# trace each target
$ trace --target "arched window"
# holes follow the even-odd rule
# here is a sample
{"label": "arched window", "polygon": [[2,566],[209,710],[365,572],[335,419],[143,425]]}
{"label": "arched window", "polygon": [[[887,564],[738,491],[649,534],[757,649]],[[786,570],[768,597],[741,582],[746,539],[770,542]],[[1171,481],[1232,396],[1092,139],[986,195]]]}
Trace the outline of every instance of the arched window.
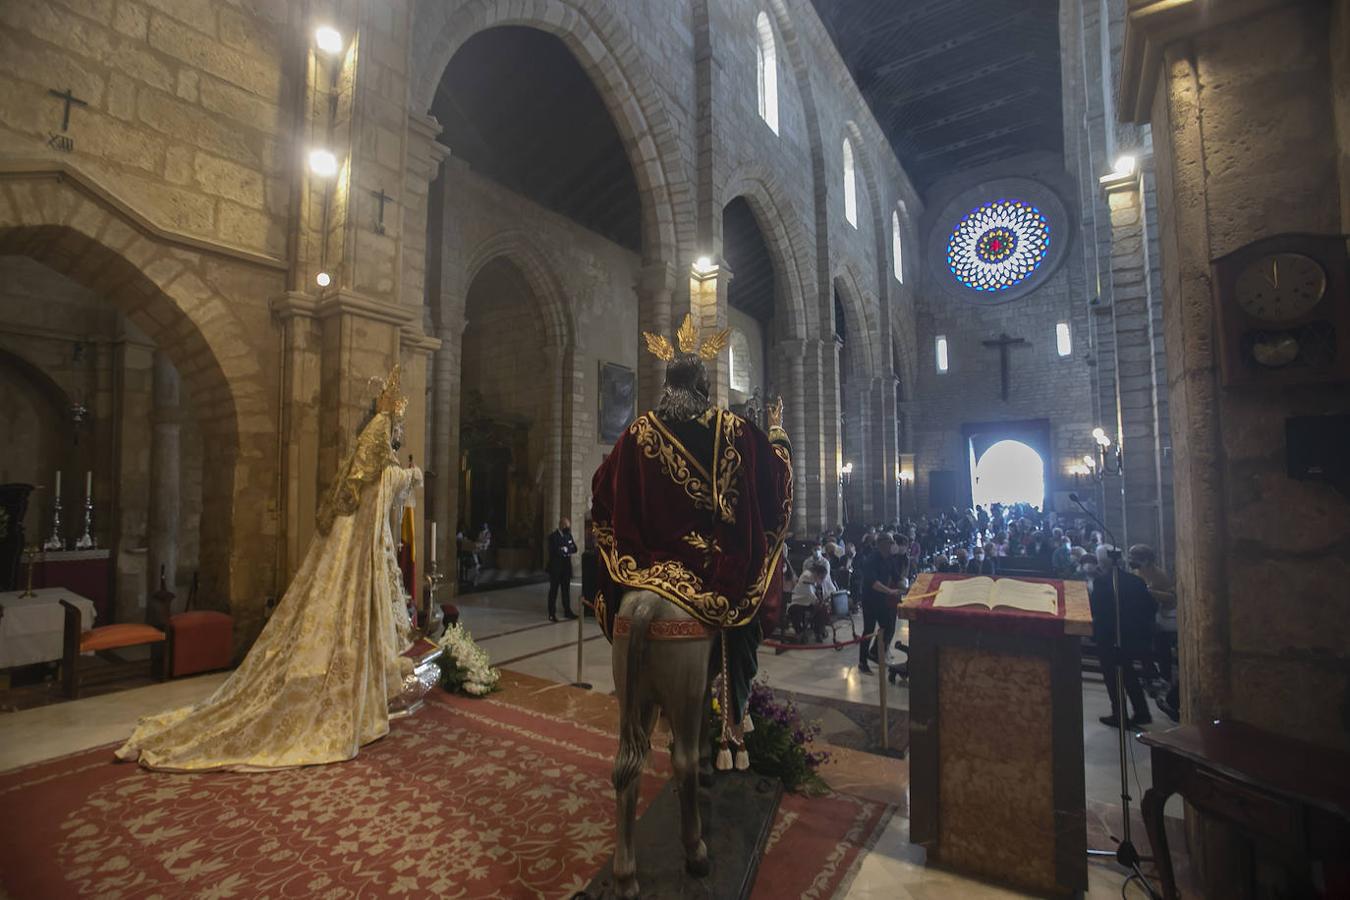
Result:
{"label": "arched window", "polygon": [[779,131],[778,118],[778,99],[776,47],[771,22],[766,12],[760,11],[756,21],[758,39],[757,46],[758,109],[760,115],[776,135]]}
{"label": "arched window", "polygon": [[853,148],[850,141],[846,138],[843,143],[844,206],[846,219],[851,226],[857,227],[857,205],[855,168]]}
{"label": "arched window", "polygon": [[738,329],[733,329],[730,337],[729,348],[729,385],[732,390],[745,394],[749,394],[751,390],[752,373],[751,368],[752,364],[748,339],[744,333]]}
{"label": "arched window", "polygon": [[903,269],[901,221],[898,210],[892,212],[892,235],[893,271],[895,279],[902,284],[904,280]]}

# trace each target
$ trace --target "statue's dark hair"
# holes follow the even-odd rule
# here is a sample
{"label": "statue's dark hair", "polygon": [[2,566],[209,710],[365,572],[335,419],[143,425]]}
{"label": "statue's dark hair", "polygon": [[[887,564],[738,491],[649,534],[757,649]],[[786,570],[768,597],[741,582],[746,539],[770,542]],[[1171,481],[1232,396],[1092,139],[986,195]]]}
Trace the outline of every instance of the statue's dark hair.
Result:
{"label": "statue's dark hair", "polygon": [[698,355],[681,353],[667,364],[664,388],[656,409],[657,414],[667,422],[690,420],[702,415],[710,406],[708,378],[704,361]]}

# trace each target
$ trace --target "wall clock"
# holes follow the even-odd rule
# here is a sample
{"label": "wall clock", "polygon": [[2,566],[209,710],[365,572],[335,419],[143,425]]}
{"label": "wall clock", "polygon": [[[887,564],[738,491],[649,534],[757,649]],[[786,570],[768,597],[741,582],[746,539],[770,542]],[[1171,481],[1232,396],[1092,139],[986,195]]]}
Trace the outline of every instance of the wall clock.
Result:
{"label": "wall clock", "polygon": [[1219,336],[1222,385],[1226,387],[1350,381],[1350,297],[1347,293],[1347,258],[1345,237],[1288,234],[1257,240],[1212,262],[1213,288]]}

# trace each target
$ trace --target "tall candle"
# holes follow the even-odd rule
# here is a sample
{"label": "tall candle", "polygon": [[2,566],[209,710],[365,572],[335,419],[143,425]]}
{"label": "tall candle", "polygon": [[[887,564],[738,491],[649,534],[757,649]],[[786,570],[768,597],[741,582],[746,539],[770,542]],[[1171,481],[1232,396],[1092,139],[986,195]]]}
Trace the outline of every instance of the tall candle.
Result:
{"label": "tall candle", "polygon": [[60,469],[56,471],[55,486],[55,496],[59,497],[61,493],[61,479],[62,477]]}
{"label": "tall candle", "polygon": [[433,520],[431,524],[431,538],[430,561],[433,565],[436,561],[436,550],[437,528],[437,523]]}
{"label": "tall candle", "polygon": [[90,498],[92,495],[92,472],[87,470],[86,477],[86,498]]}

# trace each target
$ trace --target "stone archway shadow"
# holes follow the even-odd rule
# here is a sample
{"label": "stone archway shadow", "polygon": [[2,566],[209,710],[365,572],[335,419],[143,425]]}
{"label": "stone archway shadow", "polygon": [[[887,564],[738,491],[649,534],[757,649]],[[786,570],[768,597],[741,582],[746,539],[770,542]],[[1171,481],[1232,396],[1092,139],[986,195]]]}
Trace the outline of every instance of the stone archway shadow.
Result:
{"label": "stone archway shadow", "polygon": [[239,320],[232,298],[255,294],[265,330],[268,322],[264,298],[281,292],[285,272],[276,261],[167,232],[86,180],[78,171],[54,164],[51,168],[29,167],[0,172],[0,254],[27,256],[91,290],[118,308],[166,353],[193,396],[203,438],[204,466],[213,476],[203,481],[200,572],[203,604],[229,608],[235,617],[236,638],[248,642],[261,626],[266,597],[273,590],[276,524],[267,511],[277,489],[274,389],[259,360],[276,347],[256,326],[251,331]]}

